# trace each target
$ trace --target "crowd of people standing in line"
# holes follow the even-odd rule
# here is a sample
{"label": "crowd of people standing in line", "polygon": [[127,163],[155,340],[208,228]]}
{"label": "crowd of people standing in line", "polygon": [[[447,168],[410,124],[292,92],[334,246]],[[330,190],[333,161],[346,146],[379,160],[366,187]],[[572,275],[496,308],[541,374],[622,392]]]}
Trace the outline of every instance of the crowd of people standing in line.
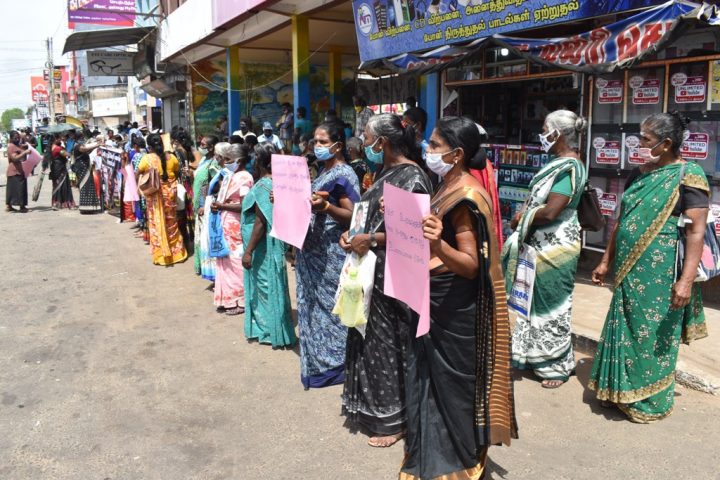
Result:
{"label": "crowd of people standing in line", "polygon": [[[550,112],[539,135],[542,148],[554,158],[532,179],[528,200],[512,220],[513,233],[503,245],[494,173],[482,147],[484,129],[466,117],[440,118],[427,141],[422,134],[428,115],[414,105],[402,116],[372,113],[362,99],[356,99],[358,117],[354,137],[348,138],[345,125],[331,117],[313,129],[301,123],[307,113],[299,109],[294,129],[292,110],[287,105],[279,122],[280,138],[267,123],[261,136],[253,133],[251,119],[244,119],[226,142],[211,134],[202,138],[196,150],[185,131],[173,130],[169,147],[159,134],[130,135],[125,163],[131,164],[141,185],[148,174],[157,171],[159,186],[140,201],[122,207],[147,235],[155,265],[169,265],[184,261],[193,252],[195,273],[213,284],[215,310],[226,315],[244,314],[245,338],[280,349],[300,345],[300,380],[305,389],[342,384],[341,410],[349,428],[368,433],[370,446],[388,447],[405,437],[405,453],[400,479],[481,478],[489,445],[508,444],[517,436],[511,369],[531,369],[545,388],[559,388],[574,374],[575,362],[571,339],[572,291],[582,244],[577,209],[587,176],[578,145],[587,122],[570,110]],[[709,203],[709,185],[701,168],[679,156],[686,123],[678,114],[656,114],[641,124],[640,153],[647,162],[629,178],[612,240],[592,279],[600,285],[613,269],[615,289],[589,383],[605,406],[616,406],[634,422],[647,423],[668,416],[674,403],[674,372],[679,344],[708,336],[698,286],[694,281]],[[430,333],[415,339],[419,315],[384,292],[386,250],[383,192],[385,184],[432,196],[431,213],[421,221],[430,250]],[[312,216],[304,246],[293,253],[297,290],[297,336],[293,324],[288,277],[288,246],[273,237],[272,155],[295,149],[313,165]],[[346,328],[332,312],[346,255],[351,251],[361,257],[371,250],[377,258],[367,325],[364,331]],[[506,297],[515,279],[519,253],[526,244],[537,250],[537,264],[531,309],[511,326]],[[100,142],[91,138],[73,145],[81,208],[92,209],[99,203],[89,156]],[[54,185],[53,204],[72,206],[72,192],[62,175],[68,152],[58,140],[51,149],[59,158],[51,167]],[[674,271],[677,219],[681,213],[691,218],[683,270],[677,278]],[[348,236],[354,203],[368,202],[364,232]],[[19,168],[25,154],[14,135],[8,177]],[[8,205],[23,203],[20,182],[8,183]]]}

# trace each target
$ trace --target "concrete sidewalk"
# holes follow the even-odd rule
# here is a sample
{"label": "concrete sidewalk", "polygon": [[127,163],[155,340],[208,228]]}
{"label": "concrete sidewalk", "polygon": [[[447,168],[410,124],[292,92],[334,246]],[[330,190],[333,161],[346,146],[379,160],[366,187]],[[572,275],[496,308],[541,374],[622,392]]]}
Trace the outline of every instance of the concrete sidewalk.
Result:
{"label": "concrete sidewalk", "polygon": [[[687,387],[716,395],[720,393],[720,343],[717,336],[720,331],[720,309],[715,305],[705,305],[705,314],[709,333],[709,337],[694,342],[690,345],[681,345],[676,374],[677,381]],[[576,348],[590,354],[594,353],[612,297],[612,289],[608,287],[600,287],[593,284],[587,275],[578,272],[574,293],[573,308],[573,332]]]}

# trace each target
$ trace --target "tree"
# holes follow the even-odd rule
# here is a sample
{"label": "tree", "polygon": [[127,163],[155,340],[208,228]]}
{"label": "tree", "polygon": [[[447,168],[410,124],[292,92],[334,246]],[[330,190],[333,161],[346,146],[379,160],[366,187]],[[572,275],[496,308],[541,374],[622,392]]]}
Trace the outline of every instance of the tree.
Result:
{"label": "tree", "polygon": [[5,110],[0,118],[0,122],[4,131],[8,131],[12,130],[12,119],[21,119],[25,118],[25,114],[23,113],[22,109],[18,108],[10,108],[12,109]]}

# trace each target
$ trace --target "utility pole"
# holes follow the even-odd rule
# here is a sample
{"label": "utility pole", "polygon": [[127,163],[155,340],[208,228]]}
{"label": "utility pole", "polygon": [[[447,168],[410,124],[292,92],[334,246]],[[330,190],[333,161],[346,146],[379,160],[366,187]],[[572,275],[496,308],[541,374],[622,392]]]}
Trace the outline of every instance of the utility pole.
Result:
{"label": "utility pole", "polygon": [[48,70],[49,88],[50,99],[49,104],[49,112],[50,114],[49,123],[52,124],[55,122],[55,118],[54,73],[54,66],[52,44],[52,37],[48,37],[46,41],[47,51],[47,58],[46,66]]}

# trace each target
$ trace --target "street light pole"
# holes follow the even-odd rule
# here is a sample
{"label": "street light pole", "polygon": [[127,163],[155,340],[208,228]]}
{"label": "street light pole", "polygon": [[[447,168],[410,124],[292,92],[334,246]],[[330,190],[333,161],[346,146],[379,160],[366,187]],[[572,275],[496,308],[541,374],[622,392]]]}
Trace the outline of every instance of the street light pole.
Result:
{"label": "street light pole", "polygon": [[48,70],[49,88],[50,97],[49,106],[49,111],[50,115],[49,122],[50,124],[54,123],[55,119],[55,115],[54,76],[54,66],[52,46],[52,38],[48,37],[46,41],[48,59],[46,65]]}

